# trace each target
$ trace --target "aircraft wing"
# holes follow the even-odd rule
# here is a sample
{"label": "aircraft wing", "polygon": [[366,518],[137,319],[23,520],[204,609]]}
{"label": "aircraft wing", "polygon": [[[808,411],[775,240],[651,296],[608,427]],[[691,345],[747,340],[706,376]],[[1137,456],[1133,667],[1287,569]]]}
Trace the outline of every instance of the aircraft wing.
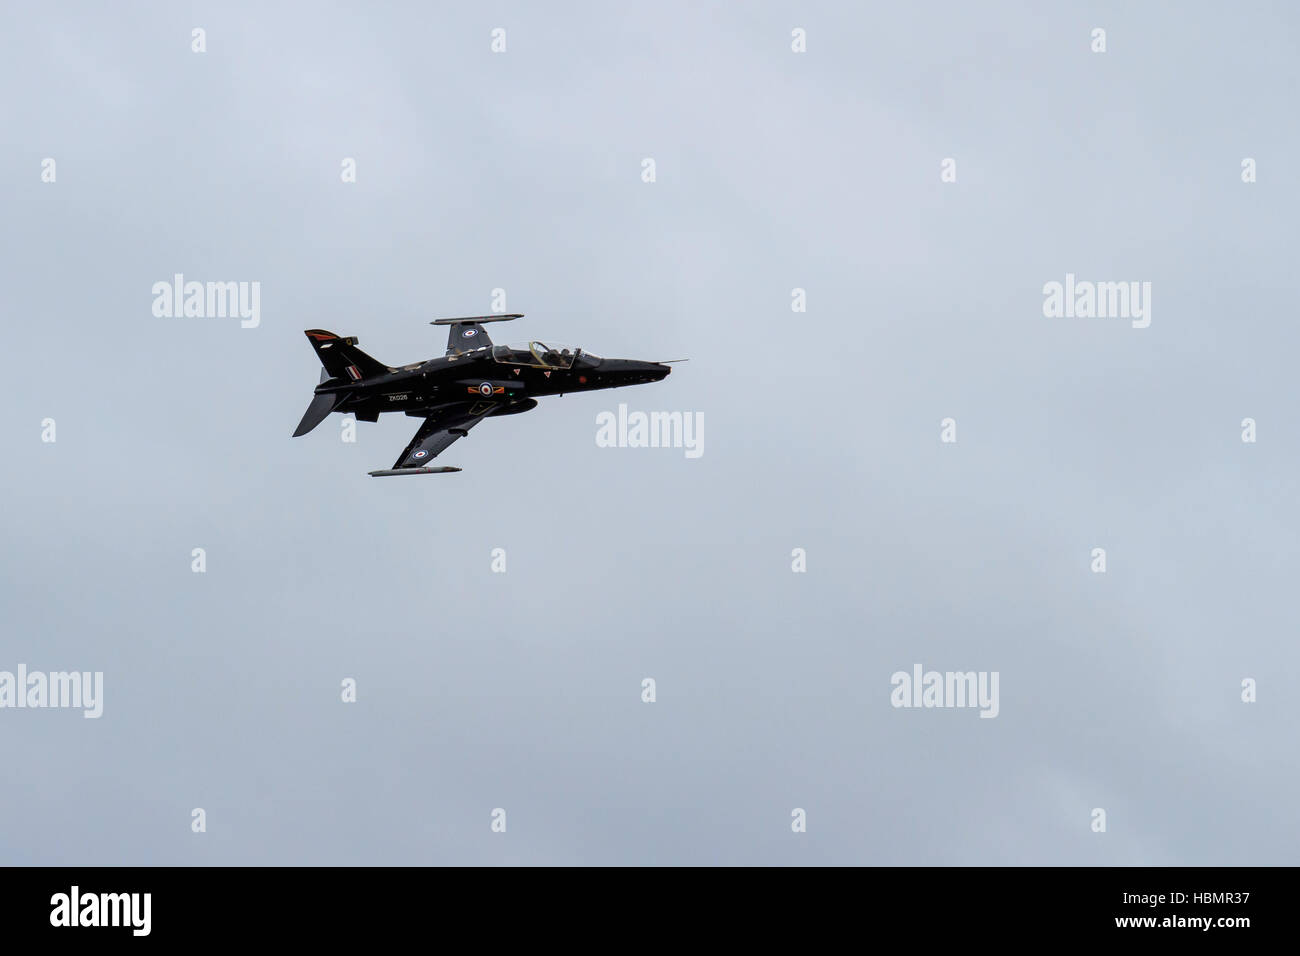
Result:
{"label": "aircraft wing", "polygon": [[491,402],[480,401],[471,403],[453,403],[436,408],[426,418],[394,465],[394,469],[419,467],[426,465],[499,406]]}
{"label": "aircraft wing", "polygon": [[483,326],[484,323],[511,320],[523,317],[523,314],[493,314],[493,315],[452,318],[445,318],[434,320],[429,324],[449,326],[449,331],[446,355],[451,356],[490,347],[493,343]]}

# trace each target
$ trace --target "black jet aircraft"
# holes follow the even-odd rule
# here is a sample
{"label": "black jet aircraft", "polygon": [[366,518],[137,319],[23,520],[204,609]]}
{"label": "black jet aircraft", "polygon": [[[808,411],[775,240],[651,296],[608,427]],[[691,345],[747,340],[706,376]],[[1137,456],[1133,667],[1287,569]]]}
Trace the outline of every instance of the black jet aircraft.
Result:
{"label": "black jet aircraft", "polygon": [[603,358],[585,351],[533,341],[523,345],[492,345],[483,323],[522,318],[520,314],[435,319],[431,324],[450,327],[445,356],[398,367],[388,367],[357,348],[357,337],[343,337],[321,329],[304,331],[324,367],[312,401],[293,435],[306,435],[334,411],[353,415],[357,420],[374,422],[382,412],[399,412],[425,420],[391,469],[368,472],[371,477],[458,472],[457,467],[429,467],[432,460],[486,417],[523,413],[539,405],[536,397],[619,387],[662,380],[671,370],[668,363]]}

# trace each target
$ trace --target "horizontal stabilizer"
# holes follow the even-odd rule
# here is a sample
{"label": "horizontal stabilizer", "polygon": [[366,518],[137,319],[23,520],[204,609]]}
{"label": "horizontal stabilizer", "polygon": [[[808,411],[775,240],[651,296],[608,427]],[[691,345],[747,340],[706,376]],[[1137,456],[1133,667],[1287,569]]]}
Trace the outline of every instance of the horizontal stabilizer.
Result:
{"label": "horizontal stabilizer", "polygon": [[371,471],[367,474],[373,477],[447,473],[460,472],[462,468],[449,466],[427,467],[416,467],[389,469]]}
{"label": "horizontal stabilizer", "polygon": [[315,395],[292,437],[299,437],[308,433],[323,421],[347,397],[345,393],[337,392],[328,392]]}

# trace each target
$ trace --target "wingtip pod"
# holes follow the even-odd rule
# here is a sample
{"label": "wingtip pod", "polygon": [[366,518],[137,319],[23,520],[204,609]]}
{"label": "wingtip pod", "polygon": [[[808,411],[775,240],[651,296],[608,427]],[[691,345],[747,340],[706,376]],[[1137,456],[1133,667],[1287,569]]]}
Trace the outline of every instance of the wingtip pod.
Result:
{"label": "wingtip pod", "polygon": [[369,476],[373,477],[452,473],[462,471],[460,467],[444,466],[434,467],[425,466],[419,467],[376,470],[368,472]]}

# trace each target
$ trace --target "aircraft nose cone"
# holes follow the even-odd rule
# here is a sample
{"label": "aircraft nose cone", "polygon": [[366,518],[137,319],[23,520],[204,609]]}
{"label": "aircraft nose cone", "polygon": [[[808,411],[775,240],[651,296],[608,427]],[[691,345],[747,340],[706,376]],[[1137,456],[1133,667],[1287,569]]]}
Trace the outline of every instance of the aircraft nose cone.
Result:
{"label": "aircraft nose cone", "polygon": [[608,376],[611,384],[630,385],[660,381],[670,373],[671,367],[663,363],[633,360],[607,360],[600,365],[601,374]]}

